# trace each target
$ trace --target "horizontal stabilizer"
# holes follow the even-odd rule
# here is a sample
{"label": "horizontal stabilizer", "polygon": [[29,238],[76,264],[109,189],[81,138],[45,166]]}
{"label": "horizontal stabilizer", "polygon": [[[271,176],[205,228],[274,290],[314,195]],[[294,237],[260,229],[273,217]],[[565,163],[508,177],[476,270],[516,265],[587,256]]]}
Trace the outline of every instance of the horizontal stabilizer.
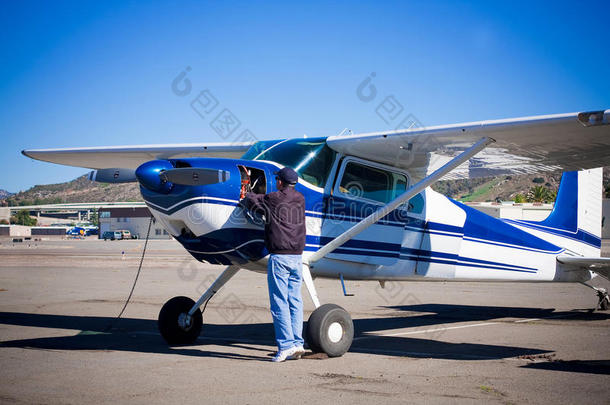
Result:
{"label": "horizontal stabilizer", "polygon": [[587,270],[592,271],[607,279],[610,279],[610,258],[606,257],[585,257],[563,256],[558,256],[557,261],[567,266],[566,271],[572,271]]}

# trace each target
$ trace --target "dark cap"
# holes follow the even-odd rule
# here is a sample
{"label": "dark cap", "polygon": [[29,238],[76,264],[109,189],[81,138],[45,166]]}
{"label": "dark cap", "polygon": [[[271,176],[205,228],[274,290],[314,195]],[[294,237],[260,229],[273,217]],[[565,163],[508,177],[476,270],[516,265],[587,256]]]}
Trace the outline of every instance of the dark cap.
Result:
{"label": "dark cap", "polygon": [[274,173],[282,182],[290,184],[296,184],[298,181],[298,174],[292,169],[288,167],[285,167],[280,170]]}

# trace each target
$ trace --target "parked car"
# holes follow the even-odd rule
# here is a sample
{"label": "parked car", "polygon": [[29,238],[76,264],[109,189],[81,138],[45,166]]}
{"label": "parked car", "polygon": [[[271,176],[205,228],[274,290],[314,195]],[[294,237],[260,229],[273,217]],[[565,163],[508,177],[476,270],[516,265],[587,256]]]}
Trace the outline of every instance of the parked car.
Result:
{"label": "parked car", "polygon": [[102,238],[105,240],[119,240],[138,239],[138,235],[137,234],[133,234],[128,230],[117,230],[115,231],[107,231],[103,233]]}
{"label": "parked car", "polygon": [[128,230],[118,230],[115,232],[120,232],[121,234],[121,239],[132,239],[132,236],[130,231]]}
{"label": "parked car", "polygon": [[102,237],[105,241],[108,240],[119,240],[123,238],[122,232],[120,231],[107,231],[103,233]]}

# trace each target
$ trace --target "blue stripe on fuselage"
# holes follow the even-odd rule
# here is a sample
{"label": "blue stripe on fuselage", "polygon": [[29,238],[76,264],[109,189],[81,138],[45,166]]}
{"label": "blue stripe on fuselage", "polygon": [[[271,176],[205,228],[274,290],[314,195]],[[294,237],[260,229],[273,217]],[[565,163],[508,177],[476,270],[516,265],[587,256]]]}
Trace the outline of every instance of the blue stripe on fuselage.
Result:
{"label": "blue stripe on fuselage", "polygon": [[601,248],[601,238],[594,235],[581,229],[575,231],[571,231],[562,229],[550,228],[541,224],[540,222],[530,221],[523,221],[507,219],[504,219],[504,221],[510,224],[520,225],[521,226],[539,231],[569,239],[579,242],[584,243],[596,248]]}
{"label": "blue stripe on fuselage", "polygon": [[556,253],[560,252],[562,248],[515,227],[501,220],[497,219],[457,201],[447,198],[453,203],[465,211],[467,215],[463,230],[464,238],[475,239],[479,239],[494,243],[517,246],[523,248]]}

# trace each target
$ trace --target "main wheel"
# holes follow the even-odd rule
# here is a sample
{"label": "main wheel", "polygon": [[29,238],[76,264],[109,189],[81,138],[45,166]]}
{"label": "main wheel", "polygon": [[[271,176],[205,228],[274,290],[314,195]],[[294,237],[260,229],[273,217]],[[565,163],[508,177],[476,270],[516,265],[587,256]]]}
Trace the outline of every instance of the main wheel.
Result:
{"label": "main wheel", "polygon": [[353,322],[348,312],[338,305],[332,304],[325,304],[316,309],[311,315],[308,321],[306,336],[310,349],[314,352],[324,352],[330,357],[337,357],[341,356],[348,351],[352,343],[354,332]]}
{"label": "main wheel", "polygon": [[195,303],[192,299],[183,296],[179,296],[171,299],[164,304],[160,311],[158,319],[158,327],[161,334],[165,341],[169,344],[191,344],[197,339],[200,333],[202,325],[202,314],[199,308],[188,320],[188,313]]}

